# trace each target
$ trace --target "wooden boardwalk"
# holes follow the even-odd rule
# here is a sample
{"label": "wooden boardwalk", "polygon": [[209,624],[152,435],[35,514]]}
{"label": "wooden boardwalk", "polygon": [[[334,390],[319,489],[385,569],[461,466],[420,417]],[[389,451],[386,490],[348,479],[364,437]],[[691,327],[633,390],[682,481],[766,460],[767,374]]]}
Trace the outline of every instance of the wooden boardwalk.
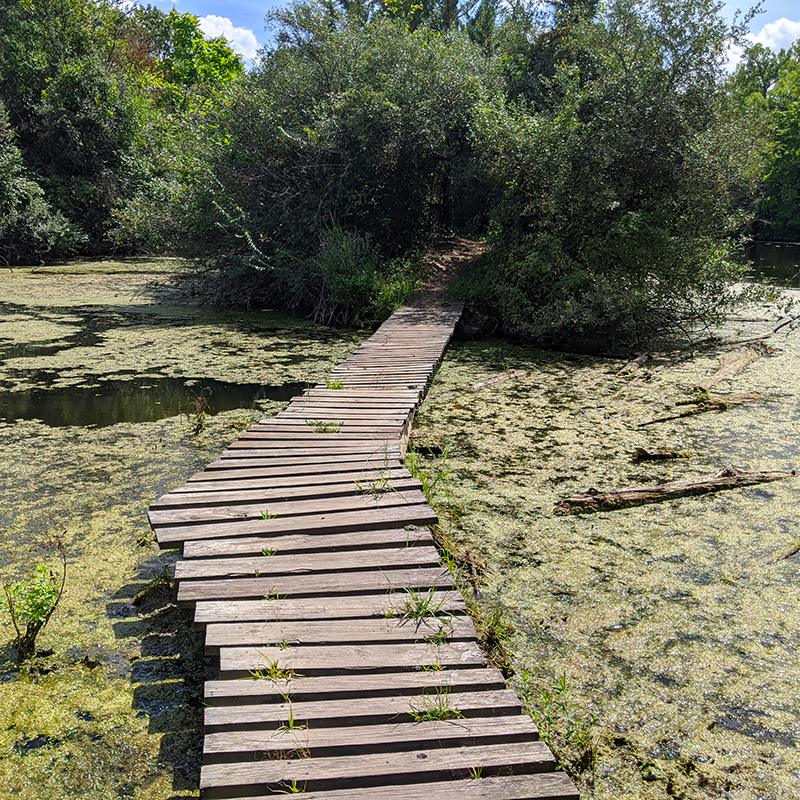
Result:
{"label": "wooden boardwalk", "polygon": [[207,652],[219,656],[219,679],[205,684],[205,736],[201,788],[203,798],[263,798],[300,791],[308,800],[522,800],[540,798],[578,800],[576,789],[561,771],[499,671],[488,667],[461,596],[440,561],[429,528],[437,518],[401,459],[413,417],[463,308],[458,304],[446,309],[400,309],[320,385],[295,398],[284,411],[249,428],[215,463],[151,505],[150,521],[161,547],[182,547],[175,571],[180,603],[194,606],[196,624],[204,627]]}

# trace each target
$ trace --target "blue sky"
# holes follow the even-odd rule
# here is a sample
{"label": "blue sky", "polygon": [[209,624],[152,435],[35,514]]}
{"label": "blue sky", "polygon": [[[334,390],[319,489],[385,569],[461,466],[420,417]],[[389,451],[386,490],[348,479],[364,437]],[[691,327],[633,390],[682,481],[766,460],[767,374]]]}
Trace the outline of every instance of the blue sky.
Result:
{"label": "blue sky", "polygon": [[[224,35],[238,52],[251,59],[258,47],[269,41],[269,34],[264,31],[264,16],[269,9],[287,4],[278,0],[148,0],[166,11],[173,7],[181,13],[189,12],[199,17],[204,31],[209,36]],[[775,49],[789,46],[795,39],[800,38],[800,3],[796,0],[765,0],[763,4],[764,11],[753,20],[751,27],[753,39]],[[723,13],[731,18],[738,8],[748,9],[751,4],[728,2],[723,8]]]}

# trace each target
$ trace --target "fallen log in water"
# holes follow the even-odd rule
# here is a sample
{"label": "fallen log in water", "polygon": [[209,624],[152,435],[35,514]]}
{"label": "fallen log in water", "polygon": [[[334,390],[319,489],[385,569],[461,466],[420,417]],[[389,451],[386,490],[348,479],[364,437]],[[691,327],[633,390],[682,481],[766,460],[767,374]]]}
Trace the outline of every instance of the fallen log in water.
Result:
{"label": "fallen log in water", "polygon": [[555,512],[561,514],[596,511],[606,509],[657,502],[684,496],[701,494],[784,479],[794,475],[796,471],[754,472],[743,472],[730,468],[725,468],[712,477],[676,481],[656,486],[642,487],[630,487],[602,492],[592,488],[587,493],[566,498],[556,505]]}
{"label": "fallen log in water", "polygon": [[679,458],[689,458],[693,454],[689,451],[683,450],[647,450],[646,448],[638,446],[634,448],[633,457],[633,461],[658,460],[667,460]]}
{"label": "fallen log in water", "polygon": [[635,373],[641,366],[651,359],[651,355],[648,353],[639,354],[639,355],[630,361],[616,373],[618,376]]}
{"label": "fallen log in water", "polygon": [[769,353],[768,347],[759,341],[759,343],[722,354],[719,358],[720,366],[714,374],[702,380],[696,385],[697,389],[707,391],[717,383],[723,380],[732,378],[757,359]]}

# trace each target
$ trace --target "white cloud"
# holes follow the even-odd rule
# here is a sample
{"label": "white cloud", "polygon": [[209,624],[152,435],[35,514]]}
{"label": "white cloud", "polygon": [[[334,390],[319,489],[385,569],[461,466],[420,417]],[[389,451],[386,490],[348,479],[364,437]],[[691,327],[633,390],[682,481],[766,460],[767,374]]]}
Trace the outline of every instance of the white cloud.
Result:
{"label": "white cloud", "polygon": [[[756,34],[747,34],[746,38],[751,44],[760,43],[770,48],[775,52],[790,47],[800,36],[800,20],[792,21],[784,17],[776,21],[767,24]],[[728,72],[732,72],[744,57],[744,47],[737,45],[729,44],[728,51],[728,61],[725,68]]]}
{"label": "white cloud", "polygon": [[234,51],[243,55],[245,59],[251,59],[255,57],[258,47],[258,43],[252,30],[234,26],[230,19],[214,15],[208,15],[199,18],[199,26],[205,35],[211,38],[224,37],[229,43]]}
{"label": "white cloud", "polygon": [[800,38],[800,20],[793,21],[784,17],[776,21],[767,24],[756,34],[748,37],[751,41],[760,43],[776,51],[790,47],[794,41]]}

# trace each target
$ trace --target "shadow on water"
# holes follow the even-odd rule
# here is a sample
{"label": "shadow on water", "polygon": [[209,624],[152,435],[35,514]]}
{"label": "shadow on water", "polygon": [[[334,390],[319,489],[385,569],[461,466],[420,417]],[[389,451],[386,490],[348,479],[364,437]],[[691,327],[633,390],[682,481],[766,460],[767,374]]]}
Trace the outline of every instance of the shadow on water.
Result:
{"label": "shadow on water", "polygon": [[800,288],[800,243],[784,242],[755,242],[746,247],[746,253],[753,266],[753,274],[759,277],[768,279],[777,285],[796,288]]}
{"label": "shadow on water", "polygon": [[140,581],[120,588],[107,608],[108,615],[119,620],[113,623],[116,639],[133,639],[141,642],[141,656],[132,663],[129,675],[133,690],[133,711],[139,716],[147,717],[149,733],[160,734],[159,763],[170,768],[172,775],[173,800],[184,800],[186,792],[196,791],[199,784],[203,736],[203,689],[205,681],[216,677],[217,668],[212,658],[204,657],[204,634],[194,627],[192,610],[176,607],[176,589],[167,576],[164,565],[175,559],[166,554],[141,565],[139,572]]}
{"label": "shadow on water", "polygon": [[161,377],[104,381],[94,386],[69,387],[47,390],[38,389],[16,392],[5,392],[0,395],[0,419],[10,422],[21,419],[37,419],[52,427],[72,426],[103,427],[125,422],[150,422],[194,410],[194,401],[201,396],[207,400],[209,414],[241,408],[251,408],[258,400],[287,401],[304,389],[305,384],[291,383],[278,386],[263,386],[259,384],[235,384],[214,380]]}

